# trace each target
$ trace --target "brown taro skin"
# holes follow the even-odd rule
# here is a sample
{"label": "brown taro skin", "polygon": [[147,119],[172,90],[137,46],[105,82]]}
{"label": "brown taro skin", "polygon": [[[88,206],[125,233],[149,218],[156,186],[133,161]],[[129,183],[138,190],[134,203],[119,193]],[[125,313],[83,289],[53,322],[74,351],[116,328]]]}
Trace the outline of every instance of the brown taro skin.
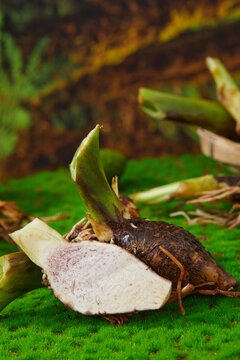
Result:
{"label": "brown taro skin", "polygon": [[159,249],[161,245],[179,260],[184,267],[185,273],[182,284],[183,287],[189,283],[196,286],[208,282],[214,282],[217,288],[223,290],[238,289],[238,281],[225,271],[204,248],[194,235],[180,227],[164,222],[149,221],[145,219],[137,218],[128,220],[123,219],[119,224],[110,224],[114,234],[114,243],[129,251],[150,267],[160,275],[172,281],[173,290],[176,289],[177,283],[180,273],[178,266],[167,256]]}

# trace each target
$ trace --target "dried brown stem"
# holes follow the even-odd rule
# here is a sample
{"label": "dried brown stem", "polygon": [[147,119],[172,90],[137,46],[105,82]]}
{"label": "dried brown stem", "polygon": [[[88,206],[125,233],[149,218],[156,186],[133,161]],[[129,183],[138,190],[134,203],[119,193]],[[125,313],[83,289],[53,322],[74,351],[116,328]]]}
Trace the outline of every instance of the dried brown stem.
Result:
{"label": "dried brown stem", "polygon": [[[181,297],[182,299],[187,296],[193,294],[199,291],[197,290],[206,286],[215,286],[215,283],[213,282],[207,282],[196,286],[190,283],[188,283],[185,287],[181,289]],[[176,301],[177,299],[178,301],[178,295],[176,292],[172,292],[171,296],[170,297],[168,302],[171,303]]]}
{"label": "dried brown stem", "polygon": [[180,274],[177,285],[177,292],[178,302],[180,310],[183,315],[185,314],[185,311],[182,305],[182,282],[184,275],[184,268],[182,264],[166,249],[164,247],[160,246],[160,250],[164,253],[178,266],[180,270]]}
{"label": "dried brown stem", "polygon": [[66,234],[64,236],[65,239],[70,242],[78,242],[86,240],[93,240],[93,239],[97,240],[96,234],[95,236],[91,223],[89,222],[91,221],[86,220],[86,216],[79,221],[79,222],[75,224],[71,230]]}
{"label": "dried brown stem", "polygon": [[[234,204],[230,210],[231,211],[224,211],[202,207],[202,209],[197,208],[195,211],[187,211],[189,212],[179,211],[171,214],[171,216],[177,216],[181,215],[185,217],[187,221],[187,224],[191,225],[202,224],[206,224],[210,223],[215,224],[221,227],[227,227],[229,231],[236,227],[240,224],[240,211],[234,211],[240,209],[240,204]],[[190,218],[189,215],[195,216],[194,218]]]}
{"label": "dried brown stem", "polygon": [[230,297],[236,298],[240,298],[240,292],[225,291],[220,289],[213,289],[211,290],[207,289],[205,290],[197,290],[196,292],[200,294],[207,295],[214,295],[212,296],[219,294],[220,294]]}
{"label": "dried brown stem", "polygon": [[[56,215],[45,217],[40,217],[41,220],[45,222],[57,221],[62,220],[69,218],[69,215],[67,214],[59,214],[61,215]],[[36,216],[31,216],[30,218],[32,221],[35,217]]]}
{"label": "dried brown stem", "polygon": [[240,194],[240,186],[231,186],[220,189],[211,191],[204,191],[199,193],[199,195],[203,195],[193,200],[190,200],[186,203],[192,204],[205,202],[209,202],[225,198],[229,197],[231,195],[236,194]]}
{"label": "dried brown stem", "polygon": [[123,324],[128,322],[128,316],[124,315],[106,315],[104,316],[103,317],[103,318],[109,321],[112,325],[117,326],[122,326]]}
{"label": "dried brown stem", "polygon": [[12,244],[14,244],[13,240],[8,236],[8,233],[12,232],[18,229],[22,224],[24,220],[29,220],[29,215],[24,213],[25,212],[14,203],[16,202],[0,201],[0,236],[8,242]]}
{"label": "dried brown stem", "polygon": [[[25,213],[21,208],[17,206],[15,202],[4,201],[0,201],[0,236],[5,240],[11,244],[15,245],[14,241],[10,238],[8,234],[13,232],[17,230],[22,226],[24,222],[29,222],[33,220],[35,216]],[[61,220],[68,218],[69,216],[65,214],[56,215],[47,217],[40,218],[45,222]]]}

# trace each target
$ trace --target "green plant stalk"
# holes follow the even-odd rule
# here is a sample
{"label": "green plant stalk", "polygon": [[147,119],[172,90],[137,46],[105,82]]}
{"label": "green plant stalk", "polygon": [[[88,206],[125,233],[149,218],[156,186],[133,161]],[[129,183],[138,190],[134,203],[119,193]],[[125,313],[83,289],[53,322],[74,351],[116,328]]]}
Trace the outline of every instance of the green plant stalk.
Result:
{"label": "green plant stalk", "polygon": [[178,198],[187,198],[193,196],[199,192],[206,191],[215,190],[228,185],[223,182],[219,182],[213,175],[206,175],[201,177],[193,178],[169,184],[154,188],[141,192],[130,195],[130,197],[133,201],[137,203],[150,204],[155,204],[167,201]]}
{"label": "green plant stalk", "polygon": [[100,156],[99,145],[99,125],[97,125],[82,142],[76,152],[70,165],[70,169],[71,175],[78,188],[78,189],[92,220],[99,223],[106,223],[110,221],[117,221],[118,217],[117,210],[121,213],[124,209],[118,198],[112,190],[106,178]]}
{"label": "green plant stalk", "polygon": [[42,276],[41,269],[33,263],[31,261],[23,252],[16,252],[14,253],[8,254],[0,257],[0,312],[10,303],[18,297],[32,290],[42,287]]}
{"label": "green plant stalk", "polygon": [[240,136],[240,92],[237,85],[233,79],[230,74],[219,59],[215,58],[208,57],[206,60],[206,64],[214,79],[216,84],[217,92],[218,99],[221,103],[229,112],[236,121],[236,131]]}
{"label": "green plant stalk", "polygon": [[235,124],[234,120],[228,112],[220,105],[216,102],[204,100],[194,99],[164,93],[144,88],[139,89],[139,103],[142,110],[147,114],[157,120],[171,120],[179,122],[202,127],[212,131],[220,135],[223,135],[229,137],[234,133]]}

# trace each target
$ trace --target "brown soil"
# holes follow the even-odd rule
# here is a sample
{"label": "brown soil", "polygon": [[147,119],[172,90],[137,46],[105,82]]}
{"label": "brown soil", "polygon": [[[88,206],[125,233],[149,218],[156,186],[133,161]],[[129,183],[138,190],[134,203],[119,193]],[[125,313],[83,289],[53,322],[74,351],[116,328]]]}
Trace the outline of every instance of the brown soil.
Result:
{"label": "brown soil", "polygon": [[[64,166],[68,166],[77,147],[81,141],[94,126],[93,124],[83,131],[76,130],[64,131],[58,129],[54,127],[46,120],[42,120],[29,129],[21,132],[18,144],[14,153],[3,161],[0,165],[0,179],[5,180],[12,177],[19,178],[35,172],[48,169],[51,170]],[[170,140],[163,135],[160,130],[152,125],[147,123],[145,119],[136,119],[133,123],[125,124],[104,124],[101,140],[101,146],[119,150],[129,158],[140,158],[149,156],[158,157],[168,154],[178,154],[186,152],[196,153],[199,151],[198,146],[192,139],[185,134],[181,128],[178,129],[178,135],[176,140]]]}

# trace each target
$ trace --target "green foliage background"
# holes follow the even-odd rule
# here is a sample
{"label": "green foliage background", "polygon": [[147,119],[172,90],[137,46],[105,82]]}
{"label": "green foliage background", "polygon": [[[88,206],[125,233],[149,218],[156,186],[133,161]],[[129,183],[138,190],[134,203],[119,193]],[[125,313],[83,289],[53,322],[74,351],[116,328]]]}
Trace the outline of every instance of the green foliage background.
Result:
{"label": "green foliage background", "polygon": [[48,64],[41,64],[42,57],[49,40],[45,37],[38,42],[26,61],[24,59],[20,49],[13,37],[9,34],[1,31],[3,23],[3,14],[0,12],[0,100],[0,160],[13,152],[17,141],[17,131],[30,126],[31,122],[31,117],[30,113],[24,104],[24,101],[36,98],[39,89],[46,78],[48,77],[50,68]]}

